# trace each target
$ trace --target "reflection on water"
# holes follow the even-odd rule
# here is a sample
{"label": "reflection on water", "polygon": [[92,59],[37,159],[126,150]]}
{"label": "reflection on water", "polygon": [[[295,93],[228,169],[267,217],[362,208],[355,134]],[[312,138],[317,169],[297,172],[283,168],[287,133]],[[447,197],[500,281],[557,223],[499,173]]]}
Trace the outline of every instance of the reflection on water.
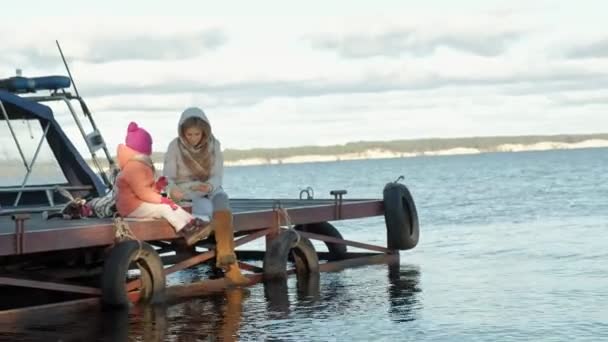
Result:
{"label": "reflection on water", "polygon": [[170,306],[162,305],[140,305],[124,310],[103,310],[95,309],[73,314],[64,314],[60,312],[50,314],[44,313],[22,319],[14,323],[0,323],[0,341],[105,341],[109,342],[124,341],[143,341],[147,342],[166,341],[186,342],[191,341],[236,341],[242,317],[243,304],[249,293],[249,289],[231,289],[220,295],[196,299]]}
{"label": "reflection on water", "polygon": [[421,309],[422,302],[417,294],[422,291],[419,287],[420,271],[416,266],[410,266],[394,264],[389,266],[389,277],[390,285],[388,289],[390,310],[389,311],[392,319],[397,322],[406,322],[415,320],[417,312]]}
{"label": "reflection on water", "polygon": [[[267,304],[267,309],[269,318],[274,319],[281,319],[288,318],[292,308],[289,297],[288,279],[273,279],[264,282],[264,293]],[[311,307],[315,307],[320,299],[320,274],[313,274],[311,275],[304,275],[297,278],[297,284],[295,304],[293,306],[293,310],[297,310],[301,308]]]}
{"label": "reflection on water", "polygon": [[130,310],[117,310],[105,311],[100,315],[101,323],[101,328],[97,337],[99,341],[129,341],[131,337],[138,336],[143,341],[165,341],[168,324],[167,323],[167,308],[163,305],[158,305],[154,306],[138,306],[134,307]]}
{"label": "reflection on water", "polygon": [[245,288],[235,288],[226,290],[223,294],[199,298],[171,306],[169,317],[171,324],[167,335],[171,341],[213,341],[217,340],[222,341],[234,341],[238,340],[238,333],[243,314],[243,306],[250,294],[249,290]]}
{"label": "reflection on water", "polygon": [[376,293],[369,293],[362,288],[357,293],[353,292],[347,276],[344,280],[340,272],[269,281],[244,289],[230,289],[221,294],[190,299],[166,305],[132,307],[128,310],[106,310],[101,312],[95,309],[77,314],[45,313],[41,316],[21,319],[18,324],[5,324],[0,327],[0,340],[23,341],[214,341],[259,340],[297,340],[323,337],[330,332],[313,326],[315,322],[327,322],[377,308],[387,308],[391,318],[396,323],[415,321],[421,303],[418,297],[420,271],[414,266],[388,265],[388,279],[383,291],[388,294],[388,299]]}

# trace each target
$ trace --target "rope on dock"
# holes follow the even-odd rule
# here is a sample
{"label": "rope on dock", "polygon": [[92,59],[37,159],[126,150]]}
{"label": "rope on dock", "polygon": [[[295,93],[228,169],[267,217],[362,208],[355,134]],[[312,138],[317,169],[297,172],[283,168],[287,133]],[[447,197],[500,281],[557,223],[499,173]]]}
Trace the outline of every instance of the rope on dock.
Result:
{"label": "rope on dock", "polygon": [[128,240],[134,240],[138,242],[139,248],[134,260],[137,260],[142,249],[142,243],[134,234],[127,223],[120,215],[116,214],[114,216],[113,223],[114,229],[115,243],[119,243]]}
{"label": "rope on dock", "polygon": [[286,225],[281,225],[281,222],[279,222],[279,226],[288,230],[290,230],[296,233],[297,238],[293,244],[292,247],[297,245],[299,242],[301,237],[297,230],[295,230],[288,212],[281,204],[278,200],[273,206],[275,211],[282,217],[285,224]]}

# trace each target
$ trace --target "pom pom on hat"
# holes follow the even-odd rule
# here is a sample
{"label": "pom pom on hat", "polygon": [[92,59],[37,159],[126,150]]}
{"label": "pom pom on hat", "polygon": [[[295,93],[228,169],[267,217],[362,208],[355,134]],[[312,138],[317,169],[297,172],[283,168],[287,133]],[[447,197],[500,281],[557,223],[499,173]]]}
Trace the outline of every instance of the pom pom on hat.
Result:
{"label": "pom pom on hat", "polygon": [[139,126],[134,122],[130,122],[130,123],[128,127],[128,132],[133,132],[138,130]]}

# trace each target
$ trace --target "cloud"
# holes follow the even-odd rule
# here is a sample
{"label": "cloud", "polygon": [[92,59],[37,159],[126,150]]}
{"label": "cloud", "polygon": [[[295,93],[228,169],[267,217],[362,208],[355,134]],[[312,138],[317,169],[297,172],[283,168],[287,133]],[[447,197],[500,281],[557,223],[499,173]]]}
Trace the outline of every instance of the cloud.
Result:
{"label": "cloud", "polygon": [[567,50],[566,56],[573,59],[582,58],[603,58],[608,57],[608,38],[604,38],[596,41],[584,44],[579,44]]}
{"label": "cloud", "polygon": [[[132,117],[146,123],[155,134],[157,147],[163,147],[174,134],[176,118],[187,105],[199,105],[208,111],[226,147],[293,145],[432,136],[477,135],[572,132],[604,127],[605,96],[608,85],[608,58],[589,58],[585,56],[606,56],[606,41],[600,34],[604,20],[600,10],[565,2],[558,12],[552,2],[533,3],[519,1],[502,9],[488,3],[438,4],[386,10],[387,16],[365,11],[361,16],[266,16],[190,18],[182,17],[153,18],[133,17],[102,18],[81,16],[80,22],[47,19],[23,26],[20,19],[0,24],[4,51],[0,56],[0,73],[12,75],[15,67],[22,67],[25,75],[65,73],[54,43],[55,38],[60,40],[78,86],[111,145],[123,140],[124,129]],[[18,36],[9,32],[16,23],[23,27]],[[596,15],[588,18],[572,11],[585,11]],[[564,24],[562,13],[575,21]],[[366,4],[369,10],[388,7]],[[593,96],[573,95],[596,90]],[[588,43],[580,43],[581,37],[586,37]]]}
{"label": "cloud", "polygon": [[220,30],[214,29],[195,33],[163,36],[149,36],[143,35],[128,37],[121,39],[105,39],[94,42],[89,47],[89,51],[81,59],[85,61],[96,63],[105,63],[114,61],[135,59],[136,60],[174,60],[191,58],[199,56],[207,52],[215,50],[227,43],[227,36]]}
{"label": "cloud", "polygon": [[199,95],[188,93],[169,94],[167,93],[162,96],[158,96],[158,94],[135,94],[123,93],[114,95],[98,97],[92,97],[86,96],[90,108],[96,112],[113,112],[122,113],[126,112],[143,113],[180,113],[188,103],[193,104],[200,104],[206,107],[218,107],[229,108],[249,106],[261,101],[258,99],[254,99],[231,97],[216,97],[205,95]]}
{"label": "cloud", "polygon": [[[269,98],[299,98],[332,95],[383,93],[398,91],[417,91],[448,88],[499,87],[498,92],[513,95],[548,93],[605,86],[608,82],[608,73],[601,73],[599,64],[594,68],[590,65],[571,65],[560,63],[544,63],[540,60],[537,65],[500,65],[500,61],[490,63],[487,72],[475,73],[466,71],[464,65],[458,73],[452,73],[448,70],[432,70],[411,74],[399,70],[399,64],[391,68],[362,71],[348,78],[318,76],[294,79],[264,77],[222,82],[185,78],[181,80],[165,81],[159,78],[149,84],[140,85],[133,81],[113,85],[104,80],[79,86],[82,93],[89,97],[109,97],[113,95],[127,96],[123,100],[114,97],[112,107],[119,106],[124,108],[130,101],[128,96],[163,96],[166,105],[166,97],[177,94],[205,94],[197,99],[215,106],[238,106],[251,105]],[[483,65],[470,62],[473,68],[481,69]],[[183,103],[190,99],[181,98],[176,104]],[[153,106],[163,109],[169,109],[160,104]],[[140,105],[145,108],[146,103]]]}
{"label": "cloud", "polygon": [[591,92],[584,91],[579,94],[558,95],[551,97],[554,105],[560,107],[577,107],[594,105],[601,106],[608,106],[608,94],[605,93]]}
{"label": "cloud", "polygon": [[219,84],[215,85],[193,80],[186,80],[174,82],[160,83],[145,86],[131,85],[111,85],[101,82],[81,88],[81,92],[90,96],[109,96],[117,94],[147,95],[151,94],[164,95],[184,93],[203,93],[209,96],[215,104],[229,104],[240,105],[257,103],[267,98],[283,97],[292,98],[314,97],[338,94],[351,94],[380,93],[401,90],[417,90],[430,89],[459,84],[473,84],[485,82],[484,80],[463,80],[442,78],[431,75],[424,79],[416,81],[401,81],[389,75],[376,74],[378,75],[369,75],[359,80],[347,81],[319,79],[311,80],[254,80],[242,82]]}
{"label": "cloud", "polygon": [[421,30],[405,30],[392,30],[376,34],[350,34],[342,37],[333,35],[319,36],[308,38],[314,48],[319,49],[336,51],[339,55],[345,58],[365,58],[378,56],[397,57],[404,55],[411,55],[419,57],[432,55],[437,49],[444,47],[488,57],[497,56],[505,52],[511,43],[522,37],[523,33],[515,30],[503,32],[489,32],[481,30],[477,32],[466,32],[456,33],[448,32],[436,34],[426,34]]}
{"label": "cloud", "polygon": [[[128,34],[122,34],[109,37],[107,36],[94,35],[75,43],[70,41],[65,45],[61,42],[68,62],[107,63],[130,60],[145,61],[169,61],[194,58],[216,51],[228,42],[228,38],[224,31],[217,29],[205,29],[199,31],[186,33],[178,32],[167,34],[160,32],[153,33],[135,32]],[[0,57],[0,61],[4,63],[39,69],[47,69],[53,67],[60,70],[63,66],[60,55],[53,40],[52,47],[49,42],[38,45],[22,45],[9,50]]]}
{"label": "cloud", "polygon": [[61,58],[57,50],[52,50],[56,54],[52,54],[50,50],[43,50],[33,47],[29,47],[11,51],[0,55],[0,63],[7,65],[12,65],[18,68],[25,68],[25,72],[32,69],[32,66],[37,69],[41,69],[46,70],[63,66]]}
{"label": "cloud", "polygon": [[581,72],[577,74],[556,73],[555,75],[546,75],[534,78],[521,79],[523,80],[506,85],[502,90],[503,93],[514,95],[527,95],[532,94],[543,95],[547,95],[556,93],[599,89],[608,87],[608,74],[605,73]]}

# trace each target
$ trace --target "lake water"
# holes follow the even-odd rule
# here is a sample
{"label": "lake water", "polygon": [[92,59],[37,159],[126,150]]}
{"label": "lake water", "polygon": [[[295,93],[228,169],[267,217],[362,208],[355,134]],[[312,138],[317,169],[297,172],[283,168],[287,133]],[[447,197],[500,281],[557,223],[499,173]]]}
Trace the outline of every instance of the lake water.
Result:
{"label": "lake water", "polygon": [[[162,308],[135,309],[127,313],[101,314],[93,312],[76,316],[54,317],[20,327],[4,326],[0,337],[9,340],[78,341],[207,341],[221,338],[258,341],[591,341],[608,340],[608,149],[571,150],[470,155],[226,168],[225,189],[234,197],[267,197],[296,198],[303,187],[312,186],[316,198],[328,197],[331,189],[348,189],[347,198],[381,198],[383,185],[402,174],[417,203],[421,229],[420,243],[414,250],[402,252],[399,266],[378,265],[349,269],[335,273],[322,273],[317,284],[297,284],[295,279],[266,288],[261,283],[244,291],[234,290],[221,295],[191,299]],[[386,239],[383,217],[334,222],[346,239],[385,245]],[[205,270],[170,277],[169,282],[178,282]]]}

